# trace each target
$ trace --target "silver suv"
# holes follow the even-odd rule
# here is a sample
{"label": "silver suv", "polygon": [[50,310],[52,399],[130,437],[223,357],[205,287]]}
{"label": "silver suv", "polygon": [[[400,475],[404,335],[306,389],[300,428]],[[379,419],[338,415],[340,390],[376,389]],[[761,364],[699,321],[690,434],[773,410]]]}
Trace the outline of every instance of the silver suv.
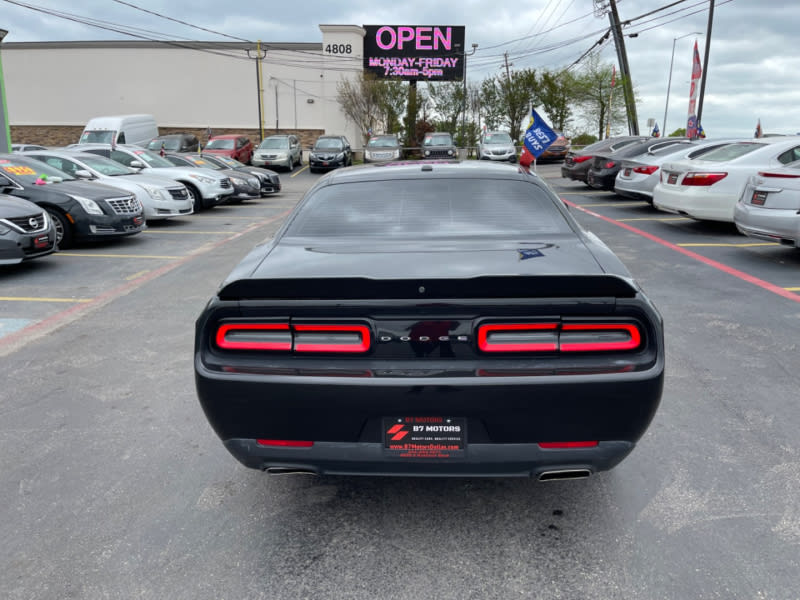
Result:
{"label": "silver suv", "polygon": [[289,171],[293,171],[294,165],[302,165],[302,149],[298,138],[294,135],[274,135],[264,138],[252,155],[251,162],[252,166],[263,167],[281,167],[285,168]]}
{"label": "silver suv", "polygon": [[517,158],[516,149],[509,133],[501,131],[487,131],[482,135],[478,148],[478,158],[482,160],[507,161],[516,162]]}

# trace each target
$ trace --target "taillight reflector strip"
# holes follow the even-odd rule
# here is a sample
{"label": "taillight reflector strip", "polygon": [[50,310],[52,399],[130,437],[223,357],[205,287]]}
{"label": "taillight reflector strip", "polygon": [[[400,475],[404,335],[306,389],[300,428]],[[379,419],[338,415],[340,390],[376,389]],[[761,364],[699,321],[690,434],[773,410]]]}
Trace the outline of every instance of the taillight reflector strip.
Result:
{"label": "taillight reflector strip", "polygon": [[587,351],[615,351],[632,350],[638,348],[641,343],[641,335],[637,326],[629,323],[564,323],[562,327],[562,334],[560,338],[560,350],[564,352]]}
{"label": "taillight reflector strip", "polygon": [[633,168],[633,172],[637,172],[635,173],[650,175],[656,172],[660,167],[653,165],[648,165],[646,166],[639,166]]}
{"label": "taillight reflector strip", "polygon": [[304,448],[313,447],[314,443],[313,441],[284,440],[265,439],[256,439],[257,443],[262,446],[290,447],[297,448]]}
{"label": "taillight reflector strip", "polygon": [[571,442],[541,442],[537,444],[544,449],[559,449],[582,448],[594,447],[598,446],[598,441],[575,441]]}
{"label": "taillight reflector strip", "polygon": [[782,178],[789,179],[800,178],[800,174],[779,173],[773,172],[759,172],[758,175],[763,177],[776,178]]}
{"label": "taillight reflector strip", "polygon": [[369,350],[371,342],[370,329],[365,325],[348,324],[344,325],[334,324],[293,324],[291,328],[295,331],[294,342],[294,351],[300,352],[364,353]]}
{"label": "taillight reflector strip", "polygon": [[227,350],[257,350],[290,351],[292,346],[292,338],[288,323],[230,323],[220,325],[216,334],[216,343],[218,347]]}
{"label": "taillight reflector strip", "polygon": [[478,332],[478,345],[480,350],[486,352],[515,352],[538,351],[556,351],[558,347],[557,329],[559,323],[507,323],[505,324],[485,324],[480,326]]}

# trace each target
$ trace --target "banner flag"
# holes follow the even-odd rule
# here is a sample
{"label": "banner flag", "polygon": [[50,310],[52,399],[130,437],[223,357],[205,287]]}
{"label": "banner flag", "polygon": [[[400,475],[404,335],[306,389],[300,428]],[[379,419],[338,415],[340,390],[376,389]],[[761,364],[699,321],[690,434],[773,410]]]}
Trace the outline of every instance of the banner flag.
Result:
{"label": "banner flag", "polygon": [[656,122],[652,131],[652,137],[660,137],[660,131],[657,122]]}
{"label": "banner flag", "polygon": [[702,74],[702,70],[697,41],[695,41],[693,52],[693,64],[691,76],[690,93],[689,105],[686,132],[687,137],[694,139],[698,137],[698,125],[696,105],[697,105],[698,86],[699,80]]}
{"label": "banner flag", "polygon": [[759,138],[763,137],[763,133],[759,117],[758,121],[754,136],[755,138]]}
{"label": "banner flag", "polygon": [[556,140],[558,136],[542,118],[537,113],[534,108],[532,109],[531,116],[532,121],[525,133],[524,138],[524,146],[536,159]]}

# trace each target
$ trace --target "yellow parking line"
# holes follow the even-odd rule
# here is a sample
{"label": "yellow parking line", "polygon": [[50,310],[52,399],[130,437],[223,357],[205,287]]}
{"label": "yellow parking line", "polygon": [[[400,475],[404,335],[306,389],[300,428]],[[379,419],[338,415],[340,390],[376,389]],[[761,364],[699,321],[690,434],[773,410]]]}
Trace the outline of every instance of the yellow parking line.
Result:
{"label": "yellow parking line", "polygon": [[800,291],[800,287],[786,287],[788,288],[783,288],[786,289],[788,291]]}
{"label": "yellow parking line", "polygon": [[58,251],[55,256],[81,257],[100,258],[130,258],[153,259],[161,259],[170,260],[183,258],[183,256],[157,255],[118,254],[106,254],[86,253],[64,252]]}
{"label": "yellow parking line", "polygon": [[149,229],[141,233],[146,234],[164,234],[187,235],[235,235],[237,232],[223,231],[172,231],[162,230],[164,231],[156,230]]}
{"label": "yellow parking line", "polygon": [[128,281],[133,280],[149,272],[150,270],[151,269],[146,269],[129,276],[124,279]]}
{"label": "yellow parking line", "polygon": [[61,298],[35,297],[14,297],[0,296],[0,301],[9,301],[32,302],[70,303],[90,303],[92,299]]}
{"label": "yellow parking line", "polygon": [[681,247],[748,247],[771,246],[776,246],[780,244],[766,242],[760,243],[688,243],[676,244]]}
{"label": "yellow parking line", "polygon": [[687,217],[668,217],[664,218],[656,217],[647,217],[643,218],[616,219],[621,222],[636,221],[658,221],[662,222],[673,221],[682,221],[693,220]]}
{"label": "yellow parking line", "polygon": [[301,173],[305,170],[308,169],[308,165],[305,165],[299,170],[292,174],[290,177],[293,178],[297,175]]}

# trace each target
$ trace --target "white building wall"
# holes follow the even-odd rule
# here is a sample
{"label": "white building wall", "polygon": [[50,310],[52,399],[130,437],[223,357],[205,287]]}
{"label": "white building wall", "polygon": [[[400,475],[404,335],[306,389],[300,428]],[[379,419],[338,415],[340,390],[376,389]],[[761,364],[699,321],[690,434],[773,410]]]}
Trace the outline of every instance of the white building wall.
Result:
{"label": "white building wall", "polygon": [[[245,44],[192,42],[193,49],[149,42],[43,42],[3,44],[3,55],[9,119],[10,125],[83,125],[94,116],[136,113],[153,114],[160,127],[259,128],[256,49]],[[281,44],[263,43],[266,53],[262,62],[263,124],[265,129],[295,130],[320,129],[327,133],[346,134],[355,148],[361,145],[354,125],[346,120],[336,101],[336,83],[342,78],[358,75],[362,72],[363,28],[350,25],[322,25],[323,43]],[[325,44],[350,45],[352,54],[324,53]]]}

